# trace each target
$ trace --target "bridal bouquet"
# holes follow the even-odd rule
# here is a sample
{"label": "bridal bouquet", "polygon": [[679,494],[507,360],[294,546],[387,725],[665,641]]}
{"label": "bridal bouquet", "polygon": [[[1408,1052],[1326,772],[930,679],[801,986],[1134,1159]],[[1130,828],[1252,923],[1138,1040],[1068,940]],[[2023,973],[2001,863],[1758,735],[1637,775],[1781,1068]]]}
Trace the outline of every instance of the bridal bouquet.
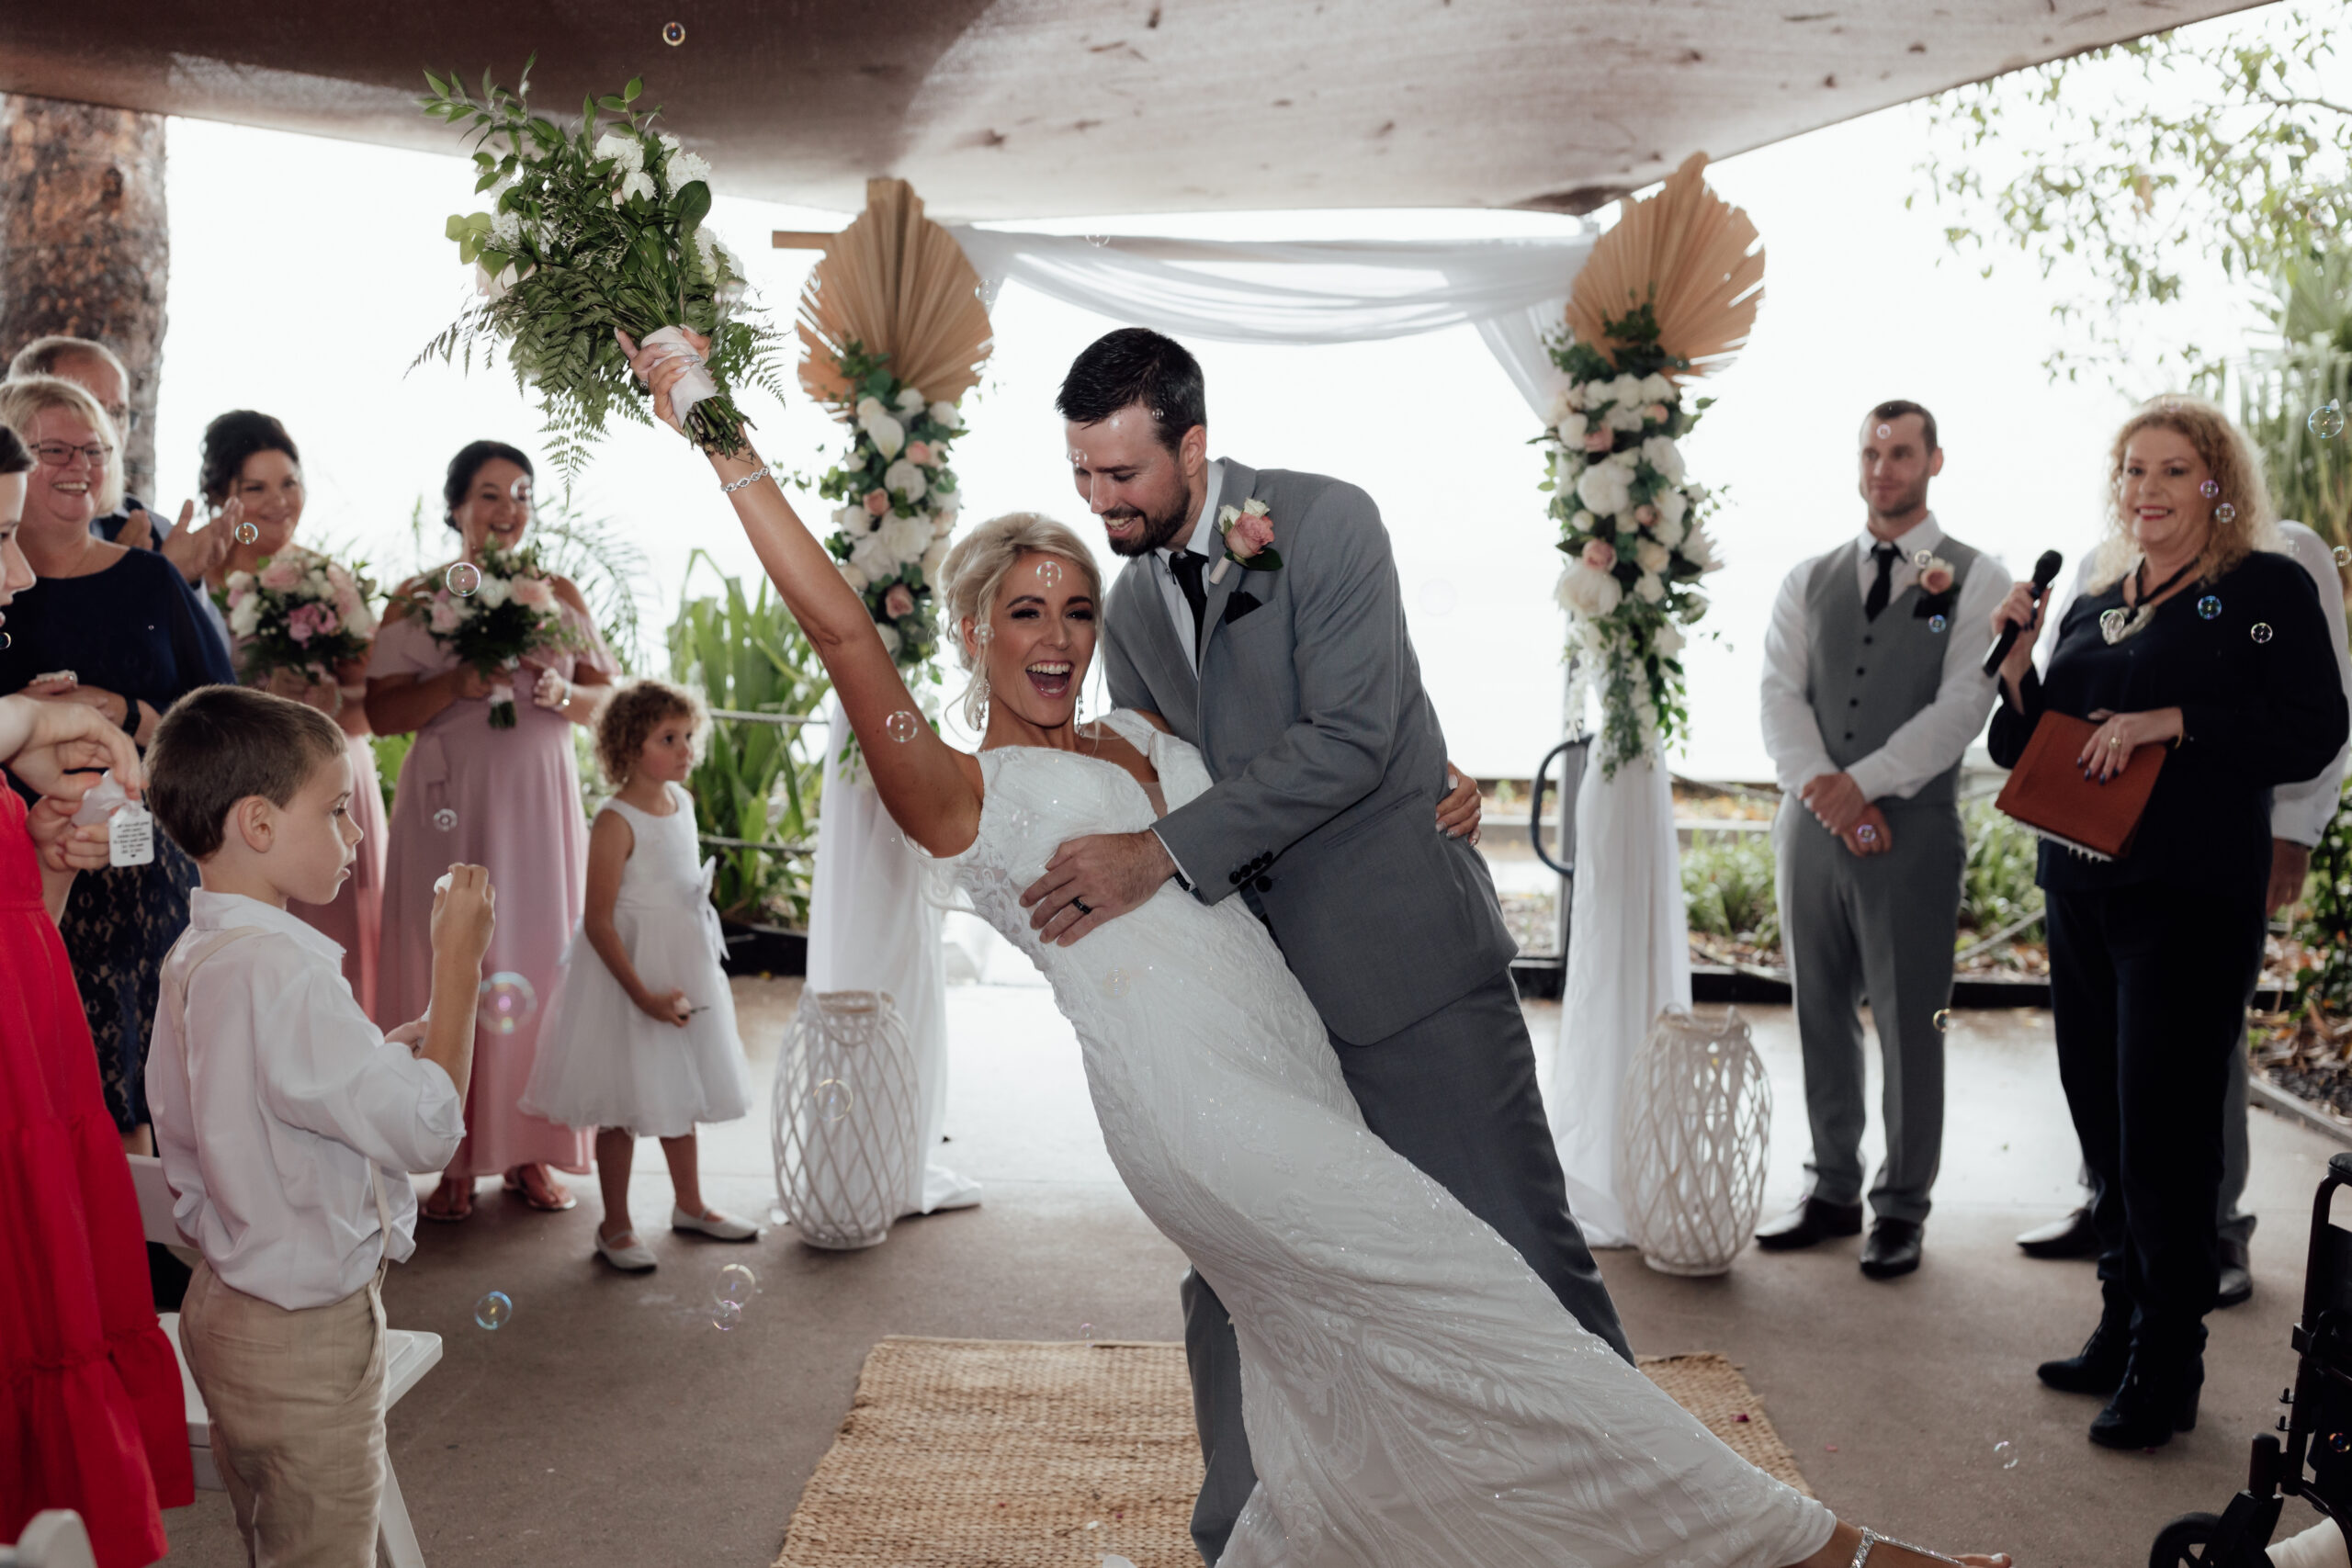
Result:
{"label": "bridal bouquet", "polygon": [[254,570],[229,573],[219,599],[237,644],[241,678],[256,685],[279,671],[296,672],[309,684],[334,684],[337,667],[366,658],[378,623],[368,605],[374,584],[317,552],[291,546],[258,562]]}
{"label": "bridal bouquet", "polygon": [[826,542],[846,581],[865,601],[882,639],[902,670],[926,668],[935,682],[939,629],[933,609],[935,581],[961,502],[955,476],[946,465],[948,446],[963,427],[960,413],[952,401],[927,401],[921,389],[904,384],[888,369],[885,358],[851,344],[839,355],[840,372],[851,389],[838,412],[854,432],[851,453],[820,478],[817,487],[822,499],[841,503],[831,516],[836,530]]}
{"label": "bridal bouquet", "polygon": [[778,333],[739,314],[746,287],[741,261],[703,225],[712,205],[708,163],[652,126],[659,110],[639,111],[641,80],[631,80],[619,94],[584,101],[579,124],[569,129],[528,110],[528,63],[513,93],[483,77],[478,100],[457,77],[425,76],[432,93],[419,101],[426,114],[469,129],[476,144],[477,191],[492,193],[491,210],[449,217],[446,229],[483,296],[417,356],[471,359],[475,346],[503,340],[518,384],[537,387],[552,454],[568,479],[578,472],[613,411],[651,423],[613,331],[689,353],[675,329],[685,326],[710,338],[706,371],[673,393],[687,434],[706,448],[731,455],[742,449],[744,419],[729,389],[748,380],[782,398]]}
{"label": "bridal bouquet", "polygon": [[551,573],[543,568],[535,547],[508,551],[485,544],[469,592],[459,564],[436,581],[427,578],[411,586],[398,602],[421,621],[436,642],[492,682],[490,728],[513,728],[518,721],[510,675],[523,659],[578,648],[582,640],[562,615]]}
{"label": "bridal bouquet", "polygon": [[1559,548],[1569,558],[1557,587],[1557,600],[1571,615],[1582,677],[1598,684],[1603,713],[1601,762],[1605,776],[1683,730],[1688,722],[1680,653],[1686,627],[1702,617],[1709,604],[1697,581],[1721,566],[1701,521],[1711,505],[1708,491],[1688,479],[1676,438],[1690,430],[1712,399],[1686,407],[1674,375],[1690,367],[1662,349],[1647,306],[1607,325],[1611,355],[1584,342],[1563,342],[1552,353],[1570,381],[1556,398],[1540,443],[1547,452],[1549,511],[1560,526]]}

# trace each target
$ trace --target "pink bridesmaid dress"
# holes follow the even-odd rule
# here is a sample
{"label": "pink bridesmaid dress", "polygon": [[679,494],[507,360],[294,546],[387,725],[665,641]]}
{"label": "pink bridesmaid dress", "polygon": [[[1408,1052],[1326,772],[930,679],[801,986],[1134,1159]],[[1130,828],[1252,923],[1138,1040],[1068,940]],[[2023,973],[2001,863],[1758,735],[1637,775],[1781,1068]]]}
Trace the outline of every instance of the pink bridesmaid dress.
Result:
{"label": "pink bridesmaid dress", "polygon": [[[485,865],[496,894],[497,921],[483,972],[520,974],[538,1004],[511,1033],[479,1032],[466,1113],[468,1134],[446,1175],[481,1178],[533,1162],[580,1174],[590,1168],[590,1130],[576,1131],[522,1112],[518,1105],[530,1077],[545,1010],[558,989],[563,953],[583,905],[587,836],[569,720],[532,702],[527,671],[516,677],[516,728],[492,729],[486,700],[456,700],[421,728],[401,769],[390,826],[377,986],[379,1019],[411,1020],[423,1016],[431,990],[430,924],[434,882],[455,863]],[[386,621],[374,644],[369,677],[436,676],[457,663],[413,617]],[[588,650],[546,656],[541,662],[568,678],[585,669],[611,675],[617,667],[588,618],[564,605],[563,613]]]}
{"label": "pink bridesmaid dress", "polygon": [[381,1027],[394,1027],[409,1019],[380,1017],[377,1011],[381,921],[387,862],[386,819],[371,738],[348,735],[346,744],[352,765],[353,793],[350,813],[362,833],[352,871],[334,900],[324,906],[290,901],[290,911],[343,947],[342,971],[362,1010]]}

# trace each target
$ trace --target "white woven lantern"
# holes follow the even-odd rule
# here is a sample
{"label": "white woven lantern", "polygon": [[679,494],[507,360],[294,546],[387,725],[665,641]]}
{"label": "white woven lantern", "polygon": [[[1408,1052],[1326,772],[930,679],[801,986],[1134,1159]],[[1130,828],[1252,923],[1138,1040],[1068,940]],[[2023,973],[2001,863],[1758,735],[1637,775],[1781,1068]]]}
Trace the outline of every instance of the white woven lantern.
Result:
{"label": "white woven lantern", "polygon": [[1772,1105],[1770,1086],[1746,1021],[1734,1007],[1718,1012],[1662,1011],[1628,1072],[1621,1101],[1618,1182],[1631,1235],[1650,1268],[1677,1276],[1711,1276],[1724,1273],[1753,1234],[1761,1209]]}
{"label": "white woven lantern", "polygon": [[808,992],[803,997],[775,1077],[772,1141],[779,1203],[803,1243],[824,1249],[858,1249],[882,1243],[915,1183],[922,1154],[918,1127],[920,1099],[908,1031],[888,994],[871,991]]}

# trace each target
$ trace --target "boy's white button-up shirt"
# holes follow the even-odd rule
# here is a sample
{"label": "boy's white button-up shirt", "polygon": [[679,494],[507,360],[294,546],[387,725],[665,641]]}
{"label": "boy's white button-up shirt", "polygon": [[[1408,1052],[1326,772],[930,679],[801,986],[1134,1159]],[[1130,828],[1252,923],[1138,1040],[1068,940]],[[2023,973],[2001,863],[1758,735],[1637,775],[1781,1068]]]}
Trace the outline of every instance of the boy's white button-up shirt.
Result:
{"label": "boy's white button-up shirt", "polygon": [[[365,1286],[385,1256],[398,1262],[413,1253],[416,1205],[408,1173],[438,1171],[453,1158],[465,1132],[459,1094],[446,1070],[386,1040],[356,1002],[342,974],[340,945],[290,914],[250,897],[199,890],[192,896],[190,926],[166,960],[145,1075],[157,1149],[175,1198],[175,1220],[227,1285],[290,1311],[328,1304]],[[252,933],[225,943],[196,969],[188,990],[185,1040],[171,1005],[192,949],[238,927]],[[381,1167],[393,1234],[382,1235],[368,1163]]]}

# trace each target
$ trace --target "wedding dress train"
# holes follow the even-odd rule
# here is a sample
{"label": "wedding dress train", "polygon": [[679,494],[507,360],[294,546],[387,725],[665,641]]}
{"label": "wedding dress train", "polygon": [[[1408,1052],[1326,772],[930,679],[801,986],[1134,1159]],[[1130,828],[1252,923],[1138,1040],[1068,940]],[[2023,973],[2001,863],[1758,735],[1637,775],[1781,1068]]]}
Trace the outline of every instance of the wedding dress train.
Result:
{"label": "wedding dress train", "polygon": [[[1237,897],[1207,908],[1172,886],[1070,947],[1042,948],[1018,899],[1058,844],[1077,835],[1142,830],[1158,814],[1133,775],[1103,760],[1052,749],[1002,748],[980,753],[986,791],[977,841],[944,863],[981,915],[1038,964],[1076,1030],[1107,1149],[1136,1202],[1195,1265],[1232,1314],[1241,1348],[1246,1425],[1260,1479],[1220,1568],[1690,1564],[1693,1568],[1782,1568],[1821,1549],[1836,1523],[1826,1509],[1746,1463],[1573,1319],[1507,1242],[1364,1128],[1319,1019],[1267,932]],[[1209,785],[1196,750],[1123,712],[1110,721],[1151,758],[1171,809]]]}

